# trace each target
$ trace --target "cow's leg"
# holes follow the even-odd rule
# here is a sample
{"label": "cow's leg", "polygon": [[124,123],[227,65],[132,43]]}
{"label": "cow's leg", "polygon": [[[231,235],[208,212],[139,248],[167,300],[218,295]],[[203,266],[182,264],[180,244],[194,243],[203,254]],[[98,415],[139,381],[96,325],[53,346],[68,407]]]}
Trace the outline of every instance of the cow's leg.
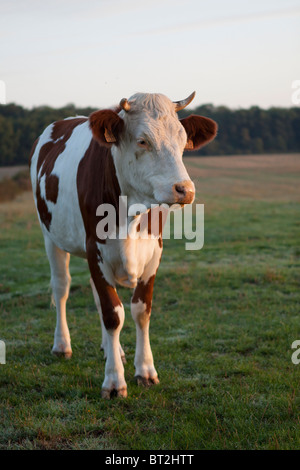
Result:
{"label": "cow's leg", "polygon": [[52,349],[52,353],[59,356],[64,356],[67,360],[72,356],[71,341],[66,316],[66,302],[68,298],[71,279],[69,272],[69,266],[70,254],[60,249],[51,241],[49,237],[45,236],[45,246],[50,265],[51,273],[51,283],[57,314],[57,320],[54,338],[54,344]]}
{"label": "cow's leg", "polygon": [[123,306],[117,294],[116,289],[107,282],[101,271],[98,258],[98,252],[96,244],[92,241],[87,241],[87,256],[92,279],[100,301],[104,331],[105,350],[106,354],[105,377],[102,387],[102,398],[109,398],[114,394],[120,397],[127,397],[127,385],[124,376],[124,368],[120,351],[120,343],[119,339],[121,330],[123,326],[125,314]]}
{"label": "cow's leg", "polygon": [[135,377],[138,383],[139,384],[148,386],[150,385],[159,383],[158,375],[154,366],[153,357],[150,345],[149,334],[149,330],[151,310],[153,290],[155,274],[148,279],[142,277],[138,282],[131,300],[131,310],[132,316],[136,324],[136,349],[134,365],[135,363]]}
{"label": "cow's leg", "polygon": [[[100,301],[99,296],[95,287],[95,285],[91,277],[90,281],[94,298],[97,310],[98,310],[99,315],[101,324],[102,338],[101,349],[103,349],[104,353],[104,357],[106,360],[107,356],[107,351],[108,343],[107,332],[104,325],[103,318]],[[125,354],[122,348],[121,344],[119,344],[119,348],[121,357],[123,364],[126,364],[126,361]]]}

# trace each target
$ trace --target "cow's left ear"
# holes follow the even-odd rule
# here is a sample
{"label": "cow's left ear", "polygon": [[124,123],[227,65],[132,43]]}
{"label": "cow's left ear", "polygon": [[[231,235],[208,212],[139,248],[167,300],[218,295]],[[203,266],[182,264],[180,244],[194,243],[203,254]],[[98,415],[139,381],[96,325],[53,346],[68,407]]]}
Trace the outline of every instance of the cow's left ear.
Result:
{"label": "cow's left ear", "polygon": [[113,144],[118,145],[120,141],[120,137],[122,133],[124,126],[124,121],[119,117],[117,113],[109,109],[104,109],[92,113],[89,117],[89,125],[92,131],[94,138],[102,145],[109,147],[111,147]]}
{"label": "cow's left ear", "polygon": [[196,150],[213,140],[216,136],[218,127],[216,122],[211,119],[201,116],[195,115],[191,115],[188,117],[180,120],[187,134],[187,142],[185,150]]}

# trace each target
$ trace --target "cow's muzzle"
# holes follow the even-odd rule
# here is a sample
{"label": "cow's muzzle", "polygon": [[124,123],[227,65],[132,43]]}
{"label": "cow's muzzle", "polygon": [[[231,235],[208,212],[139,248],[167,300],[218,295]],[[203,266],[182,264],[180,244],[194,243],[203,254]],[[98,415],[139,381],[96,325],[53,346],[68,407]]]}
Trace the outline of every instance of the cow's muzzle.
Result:
{"label": "cow's muzzle", "polygon": [[194,184],[191,180],[187,180],[179,183],[174,184],[172,188],[173,193],[174,197],[175,203],[184,204],[189,204],[193,203],[195,196],[195,188]]}

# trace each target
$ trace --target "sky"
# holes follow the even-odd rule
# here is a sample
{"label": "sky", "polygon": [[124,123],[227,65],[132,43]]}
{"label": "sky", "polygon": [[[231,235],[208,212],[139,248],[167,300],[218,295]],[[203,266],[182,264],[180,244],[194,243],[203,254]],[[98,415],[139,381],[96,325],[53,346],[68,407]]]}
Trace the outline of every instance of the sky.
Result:
{"label": "sky", "polygon": [[53,0],[46,2],[39,0],[0,0],[0,80],[5,83],[7,103],[14,102],[29,108],[42,105],[58,107],[73,103],[77,106],[106,107],[115,105],[124,97],[128,97],[137,92],[156,92],[165,94],[175,101],[182,99],[195,90],[196,94],[193,106],[209,103],[227,106],[236,109],[256,105],[266,108],[273,106],[292,107],[292,83],[300,78],[300,0],[168,0]]}

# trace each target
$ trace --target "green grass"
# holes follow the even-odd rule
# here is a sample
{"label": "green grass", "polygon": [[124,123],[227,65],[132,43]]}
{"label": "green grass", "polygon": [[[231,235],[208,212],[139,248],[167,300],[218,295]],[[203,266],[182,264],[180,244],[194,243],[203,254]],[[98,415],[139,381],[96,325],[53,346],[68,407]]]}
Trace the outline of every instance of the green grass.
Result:
{"label": "green grass", "polygon": [[[300,367],[291,363],[292,341],[300,339],[299,310],[300,253],[299,242],[299,204],[293,193],[280,202],[276,193],[273,198],[257,195],[253,198],[224,191],[221,197],[214,193],[223,178],[221,174],[212,187],[204,187],[205,209],[205,245],[201,251],[185,251],[183,240],[164,241],[163,259],[156,279],[151,326],[151,344],[160,380],[159,386],[148,389],[138,387],[134,380],[135,329],[129,310],[131,291],[120,287],[119,292],[125,306],[127,316],[121,337],[127,360],[125,370],[129,398],[106,401],[100,398],[104,369],[99,318],[94,306],[86,263],[79,259],[71,258],[72,289],[68,304],[68,318],[74,355],[69,362],[50,355],[55,324],[55,311],[50,306],[49,269],[43,246],[43,241],[30,198],[26,193],[9,204],[0,205],[1,230],[0,235],[0,303],[1,311],[0,338],[6,341],[8,364],[0,366],[0,449],[172,449],[183,450],[206,449],[296,449],[300,447],[299,416],[300,395],[299,391]],[[264,187],[275,183],[271,167],[264,179]],[[241,181],[234,173],[229,181],[232,189]],[[199,160],[193,165],[201,169],[206,165]]]}

